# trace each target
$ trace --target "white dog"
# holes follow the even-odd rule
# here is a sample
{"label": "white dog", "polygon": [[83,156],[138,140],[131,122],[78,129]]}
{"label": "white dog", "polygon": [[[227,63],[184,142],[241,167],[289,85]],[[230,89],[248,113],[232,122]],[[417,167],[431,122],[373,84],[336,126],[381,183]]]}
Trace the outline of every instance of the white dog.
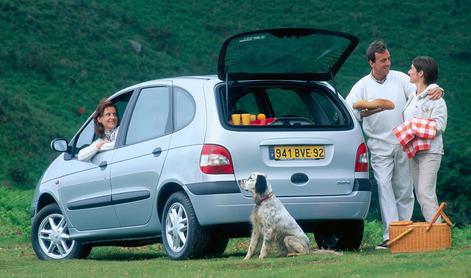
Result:
{"label": "white dog", "polygon": [[265,175],[260,173],[253,173],[247,178],[239,181],[241,188],[247,191],[252,192],[255,204],[256,204],[251,214],[250,218],[253,228],[250,243],[247,254],[244,259],[246,260],[251,258],[255,252],[259,243],[260,238],[263,237],[259,258],[267,257],[267,253],[274,243],[278,244],[279,248],[288,255],[301,255],[310,253],[308,238],[292,216],[289,213],[279,199],[274,195]]}

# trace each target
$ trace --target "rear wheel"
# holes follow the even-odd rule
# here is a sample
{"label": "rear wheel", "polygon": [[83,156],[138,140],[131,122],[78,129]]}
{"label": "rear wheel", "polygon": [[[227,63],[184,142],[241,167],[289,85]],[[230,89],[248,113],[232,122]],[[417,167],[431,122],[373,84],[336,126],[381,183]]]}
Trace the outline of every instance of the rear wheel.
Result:
{"label": "rear wheel", "polygon": [[228,244],[229,240],[229,238],[222,235],[217,234],[217,231],[213,230],[214,231],[211,231],[207,248],[206,256],[209,257],[217,257],[221,256],[224,252]]}
{"label": "rear wheel", "polygon": [[204,256],[207,250],[208,238],[208,231],[200,225],[198,221],[192,205],[187,195],[182,192],[176,192],[170,196],[165,205],[162,220],[162,237],[164,246],[169,257],[175,260],[182,260],[192,258],[200,258]]}
{"label": "rear wheel", "polygon": [[342,250],[350,250],[348,251],[356,250],[359,248],[363,238],[364,224],[363,220],[343,220],[339,221],[335,221],[325,222],[318,225],[315,230],[315,239],[319,248],[323,249]]}
{"label": "rear wheel", "polygon": [[64,259],[86,258],[89,254],[92,247],[71,239],[68,230],[68,224],[58,205],[54,203],[42,208],[33,220],[32,233],[32,246],[38,258],[43,260]]}

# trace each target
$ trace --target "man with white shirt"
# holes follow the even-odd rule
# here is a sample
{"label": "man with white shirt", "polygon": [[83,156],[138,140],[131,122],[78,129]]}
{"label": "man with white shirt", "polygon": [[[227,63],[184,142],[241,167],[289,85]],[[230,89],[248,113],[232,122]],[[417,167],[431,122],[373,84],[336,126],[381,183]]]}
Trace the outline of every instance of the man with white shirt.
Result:
{"label": "man with white shirt", "polygon": [[[403,110],[409,97],[416,93],[416,86],[410,82],[409,76],[399,71],[390,70],[391,64],[391,57],[389,51],[384,43],[380,41],[375,41],[368,46],[367,53],[367,60],[371,67],[371,72],[356,83],[352,88],[346,99],[347,103],[351,106],[356,102],[363,99],[387,99],[395,103],[395,108],[391,110],[385,110],[381,108],[360,110],[355,110],[355,114],[358,120],[362,122],[363,130],[367,138],[367,144],[370,151],[370,161],[378,187],[379,202],[383,226],[383,242],[376,247],[380,249],[387,248],[387,243],[389,239],[388,228],[390,222],[410,220],[412,216],[414,204],[413,186],[409,168],[407,155],[403,150],[397,139],[392,133],[392,129],[403,123]],[[429,95],[431,99],[439,99],[443,94],[441,88],[437,87],[430,91]]]}

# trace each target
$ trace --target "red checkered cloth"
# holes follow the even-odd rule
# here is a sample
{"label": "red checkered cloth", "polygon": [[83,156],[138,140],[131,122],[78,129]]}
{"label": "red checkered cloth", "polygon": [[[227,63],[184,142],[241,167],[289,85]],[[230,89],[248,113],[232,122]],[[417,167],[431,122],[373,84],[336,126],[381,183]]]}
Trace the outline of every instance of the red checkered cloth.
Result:
{"label": "red checkered cloth", "polygon": [[431,141],[436,135],[436,124],[435,120],[431,119],[414,118],[407,121],[397,127],[393,129],[393,133],[398,139],[403,149],[407,154],[410,159],[415,156],[416,152],[430,149],[430,145]]}

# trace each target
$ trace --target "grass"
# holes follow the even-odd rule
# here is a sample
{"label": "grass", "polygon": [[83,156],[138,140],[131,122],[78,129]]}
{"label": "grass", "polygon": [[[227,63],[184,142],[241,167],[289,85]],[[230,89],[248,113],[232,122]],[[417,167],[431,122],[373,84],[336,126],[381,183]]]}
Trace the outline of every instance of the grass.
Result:
{"label": "grass", "polygon": [[[99,247],[94,249],[88,259],[84,260],[54,261],[39,261],[33,253],[29,245],[21,244],[8,248],[0,248],[0,277],[62,277],[66,276],[77,277],[128,277],[243,277],[441,277],[445,275],[449,277],[470,277],[471,273],[471,248],[469,241],[471,230],[467,229],[468,245],[459,247],[455,246],[448,250],[424,253],[398,254],[392,254],[386,250],[374,250],[373,246],[365,246],[358,252],[345,252],[341,255],[311,254],[306,256],[292,257],[271,257],[263,260],[255,259],[248,261],[243,261],[248,239],[232,239],[229,246],[222,258],[184,261],[173,261],[168,259],[160,244],[137,248]],[[463,233],[463,231],[453,233]]]}
{"label": "grass", "polygon": [[15,244],[22,243],[29,240],[29,235],[31,232],[31,222],[29,212],[29,207],[32,201],[33,191],[29,190],[10,189],[0,186],[0,247],[8,247],[15,246]]}
{"label": "grass", "polygon": [[[31,230],[28,209],[32,196],[32,190],[8,189],[0,186],[0,271],[0,277],[116,277],[241,277],[386,277],[441,277],[445,274],[449,277],[471,277],[471,227],[453,228],[453,248],[446,250],[426,253],[400,254],[392,254],[386,250],[375,250],[374,246],[381,240],[381,225],[376,221],[366,222],[364,239],[359,252],[345,252],[339,256],[327,254],[314,254],[296,257],[280,257],[272,256],[263,260],[255,259],[248,261],[242,261],[248,246],[248,238],[232,239],[222,257],[213,259],[181,261],[171,261],[166,255],[162,244],[158,244],[135,248],[111,247],[95,247],[89,257],[85,260],[51,261],[41,261],[36,258],[30,244],[29,235]],[[310,234],[313,248],[315,243]]]}

